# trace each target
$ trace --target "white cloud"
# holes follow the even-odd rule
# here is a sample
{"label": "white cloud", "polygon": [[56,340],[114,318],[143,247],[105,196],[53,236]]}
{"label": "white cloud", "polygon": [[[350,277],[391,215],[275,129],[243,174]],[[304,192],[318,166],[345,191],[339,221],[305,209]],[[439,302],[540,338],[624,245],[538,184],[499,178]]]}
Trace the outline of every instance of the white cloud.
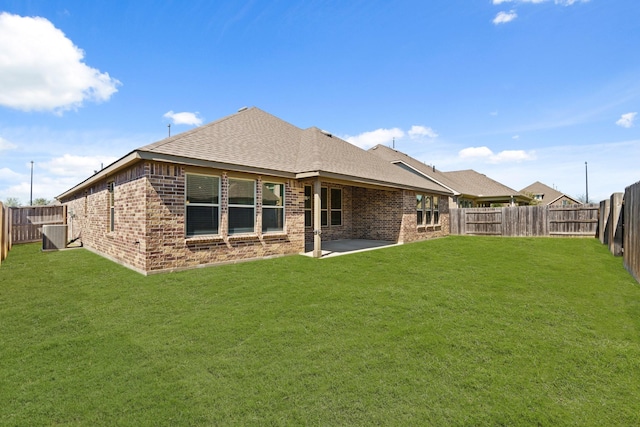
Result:
{"label": "white cloud", "polygon": [[499,12],[493,20],[493,24],[497,25],[507,23],[512,21],[517,18],[517,13],[513,10],[512,10],[508,12],[502,12],[504,11]]}
{"label": "white cloud", "polygon": [[170,119],[174,125],[179,125],[184,124],[189,125],[200,126],[203,122],[202,118],[200,117],[198,112],[194,113],[188,112],[183,112],[175,113],[171,110],[163,115],[163,117]]}
{"label": "white cloud", "polygon": [[0,168],[0,178],[4,181],[10,181],[20,179],[21,175],[8,168]]}
{"label": "white cloud", "polygon": [[60,177],[71,177],[78,183],[92,175],[97,171],[118,159],[116,157],[108,156],[82,156],[67,154],[62,155],[64,156],[54,158],[47,162],[38,163],[36,166],[45,170],[51,174]]}
{"label": "white cloud", "polygon": [[487,147],[470,147],[463,149],[459,153],[460,158],[486,158],[492,156],[493,152]]}
{"label": "white cloud", "polygon": [[23,17],[7,13],[0,13],[0,91],[0,105],[24,111],[52,111],[58,113],[82,106],[84,101],[105,102],[114,94],[121,83],[109,75],[89,66],[83,62],[84,52],[79,48],[48,20],[40,17]]}
{"label": "white cloud", "polygon": [[463,159],[472,159],[483,160],[490,163],[520,162],[525,161],[534,160],[536,156],[534,151],[514,150],[505,150],[495,154],[492,150],[485,146],[481,147],[469,147],[459,151],[459,157]]}
{"label": "white cloud", "polygon": [[630,128],[634,126],[634,122],[636,118],[637,114],[637,112],[629,112],[631,113],[622,114],[621,118],[620,119],[616,121],[616,125],[626,128]]}
{"label": "white cloud", "polygon": [[1,137],[0,138],[0,151],[7,150],[7,151],[10,150],[17,148],[17,146],[16,145]]}
{"label": "white cloud", "polygon": [[363,149],[367,149],[378,144],[390,144],[394,138],[402,138],[405,134],[400,128],[385,129],[381,128],[376,130],[362,133],[356,136],[348,136],[343,139]]}
{"label": "white cloud", "polygon": [[411,127],[411,128],[408,132],[409,136],[413,139],[418,138],[421,136],[425,136],[429,138],[434,138],[438,137],[438,134],[432,129],[433,128],[416,125],[415,125]]}
{"label": "white cloud", "polygon": [[557,4],[568,6],[570,6],[576,3],[586,3],[590,1],[591,0],[554,0],[554,3]]}

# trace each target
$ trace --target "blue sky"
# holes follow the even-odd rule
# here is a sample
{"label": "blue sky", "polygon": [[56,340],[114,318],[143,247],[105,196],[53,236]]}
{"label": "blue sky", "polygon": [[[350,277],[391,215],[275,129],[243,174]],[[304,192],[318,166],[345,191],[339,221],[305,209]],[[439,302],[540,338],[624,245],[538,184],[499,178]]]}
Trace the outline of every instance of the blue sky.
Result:
{"label": "blue sky", "polygon": [[587,0],[273,1],[45,1],[5,0],[0,5],[0,200],[15,196],[25,203],[29,201],[31,160],[34,164],[33,197],[53,198],[131,150],[166,137],[170,123],[172,135],[225,116],[244,106],[256,106],[302,128],[317,126],[366,149],[377,143],[391,146],[442,170],[473,169],[518,190],[538,180],[574,197],[585,194],[585,165],[588,161],[590,201],[599,201],[640,180],[640,3],[636,0]]}

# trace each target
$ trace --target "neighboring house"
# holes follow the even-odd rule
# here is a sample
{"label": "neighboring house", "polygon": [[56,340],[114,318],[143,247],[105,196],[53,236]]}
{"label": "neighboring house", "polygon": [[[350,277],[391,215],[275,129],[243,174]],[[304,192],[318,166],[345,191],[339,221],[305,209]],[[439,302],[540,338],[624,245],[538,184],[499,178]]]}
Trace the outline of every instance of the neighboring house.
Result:
{"label": "neighboring house", "polygon": [[521,190],[522,193],[529,194],[537,204],[544,205],[564,206],[571,205],[579,205],[583,203],[546,185],[538,181],[537,181]]}
{"label": "neighboring house", "polygon": [[449,234],[449,212],[448,199],[453,193],[446,187],[403,170],[372,154],[317,128],[300,129],[257,108],[249,108],[211,123],[134,150],[56,198],[68,207],[69,240],[79,237],[86,248],[143,273],[176,270],[198,266],[301,253],[312,243],[314,256],[320,257],[322,241],[345,239],[383,240],[398,243],[410,242]]}
{"label": "neighboring house", "polygon": [[368,150],[374,154],[406,170],[430,180],[450,190],[453,194],[450,206],[463,208],[472,207],[488,207],[494,205],[524,205],[529,204],[531,198],[488,177],[473,170],[467,170],[448,172],[441,171],[397,150],[381,145],[377,145]]}

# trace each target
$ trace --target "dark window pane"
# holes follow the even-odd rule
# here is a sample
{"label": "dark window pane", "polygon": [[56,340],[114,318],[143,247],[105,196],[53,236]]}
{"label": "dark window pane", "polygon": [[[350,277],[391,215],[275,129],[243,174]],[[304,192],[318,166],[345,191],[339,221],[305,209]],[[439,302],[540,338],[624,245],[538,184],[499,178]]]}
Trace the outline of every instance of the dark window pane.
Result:
{"label": "dark window pane", "polygon": [[312,192],[312,188],[309,186],[305,186],[304,189],[304,208],[307,209],[311,209],[312,203],[312,196],[313,198]]}
{"label": "dark window pane", "polygon": [[262,216],[262,232],[264,233],[268,232],[283,231],[284,227],[284,210],[279,208],[264,208]]}
{"label": "dark window pane", "polygon": [[321,225],[323,226],[327,226],[328,224],[328,217],[326,209],[325,211],[321,211]]}
{"label": "dark window pane", "polygon": [[255,182],[253,181],[229,179],[229,194],[228,199],[229,205],[254,205],[255,197]]}
{"label": "dark window pane", "polygon": [[342,212],[340,211],[336,211],[332,210],[331,213],[331,225],[342,225]]}
{"label": "dark window pane", "polygon": [[262,191],[262,200],[263,206],[284,206],[284,184],[264,183]]}
{"label": "dark window pane", "polygon": [[212,234],[218,234],[218,208],[211,206],[191,206],[187,205],[186,214],[186,225],[187,235],[190,236]]}
{"label": "dark window pane", "polygon": [[186,180],[186,199],[187,203],[197,203],[218,204],[218,198],[219,178],[217,177],[198,175],[187,175]]}
{"label": "dark window pane", "polygon": [[323,187],[322,189],[321,187],[321,209],[327,209],[327,188]]}
{"label": "dark window pane", "polygon": [[305,227],[311,227],[313,226],[312,219],[312,213],[310,210],[306,210],[308,211],[305,211]]}
{"label": "dark window pane", "polygon": [[434,224],[439,224],[439,213],[440,212],[436,211],[434,213]]}
{"label": "dark window pane", "polygon": [[431,224],[431,216],[432,212],[430,211],[426,211],[426,215],[425,222],[427,225]]}
{"label": "dark window pane", "polygon": [[422,224],[423,218],[423,211],[419,210],[417,212],[417,224],[420,225]]}
{"label": "dark window pane", "polygon": [[229,216],[228,223],[229,221],[228,230],[229,234],[246,233],[254,232],[254,227],[255,213],[253,207],[229,207]]}
{"label": "dark window pane", "polygon": [[331,190],[331,209],[334,210],[334,209],[338,210],[342,209],[342,190],[333,188]]}

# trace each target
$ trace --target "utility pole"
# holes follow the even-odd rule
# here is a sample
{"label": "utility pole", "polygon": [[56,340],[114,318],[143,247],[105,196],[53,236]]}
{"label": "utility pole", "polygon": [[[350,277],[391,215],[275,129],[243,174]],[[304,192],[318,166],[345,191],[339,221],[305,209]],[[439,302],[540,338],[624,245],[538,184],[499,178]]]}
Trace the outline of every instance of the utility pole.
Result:
{"label": "utility pole", "polygon": [[168,137],[172,136],[171,135],[171,124],[168,124]]}
{"label": "utility pole", "polygon": [[589,202],[588,183],[588,168],[586,160],[585,163],[585,179],[586,197],[586,204],[590,203]]}
{"label": "utility pole", "polygon": [[35,162],[31,161],[31,172],[30,191],[30,206],[33,206],[33,196],[32,198],[33,190],[33,167],[34,163]]}

